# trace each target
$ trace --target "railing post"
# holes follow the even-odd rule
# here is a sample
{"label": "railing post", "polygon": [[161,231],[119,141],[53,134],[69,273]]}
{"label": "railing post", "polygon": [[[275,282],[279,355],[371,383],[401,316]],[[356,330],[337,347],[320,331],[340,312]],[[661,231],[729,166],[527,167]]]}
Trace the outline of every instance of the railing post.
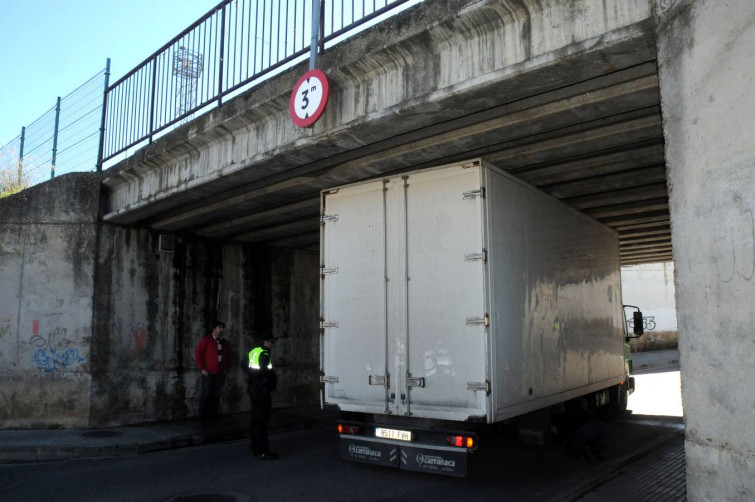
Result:
{"label": "railing post", "polygon": [[56,158],[59,127],[60,109],[61,102],[61,98],[57,97],[56,107],[55,112],[55,117],[53,137],[52,157],[51,162],[51,168],[50,179],[53,179],[55,176]]}
{"label": "railing post", "polygon": [[324,53],[325,34],[325,0],[321,0],[320,17],[320,29],[318,34],[320,42],[319,51],[319,55]]}
{"label": "railing post", "polygon": [[101,115],[100,132],[97,160],[96,168],[98,173],[101,173],[102,169],[102,162],[104,146],[104,139],[107,104],[110,70],[111,59],[107,57],[106,64],[102,111]]}
{"label": "railing post", "polygon": [[149,139],[149,143],[151,143],[153,139],[154,124],[155,116],[156,88],[157,60],[157,55],[152,60],[152,76],[151,87],[150,110]]}
{"label": "railing post", "polygon": [[21,187],[23,180],[23,161],[25,137],[25,127],[22,126],[20,140],[19,162],[18,163],[17,180],[18,186]]}
{"label": "railing post", "polygon": [[224,81],[223,77],[224,73],[225,33],[226,15],[226,4],[222,6],[221,19],[220,52],[220,67],[218,89],[218,108],[222,107],[223,85]]}

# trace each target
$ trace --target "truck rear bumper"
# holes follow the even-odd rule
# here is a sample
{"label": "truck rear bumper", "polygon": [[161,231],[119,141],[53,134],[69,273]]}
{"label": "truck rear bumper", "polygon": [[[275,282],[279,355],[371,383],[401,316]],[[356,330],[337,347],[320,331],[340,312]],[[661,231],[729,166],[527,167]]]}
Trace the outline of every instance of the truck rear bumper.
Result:
{"label": "truck rear bumper", "polygon": [[341,457],[348,460],[392,467],[406,470],[462,477],[467,475],[468,455],[468,449],[409,443],[342,434],[339,441]]}

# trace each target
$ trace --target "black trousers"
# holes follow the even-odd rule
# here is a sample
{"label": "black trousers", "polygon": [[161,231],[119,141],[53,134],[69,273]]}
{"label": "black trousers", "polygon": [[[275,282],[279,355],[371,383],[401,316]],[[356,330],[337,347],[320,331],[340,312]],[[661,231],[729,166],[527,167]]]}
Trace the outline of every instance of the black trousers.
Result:
{"label": "black trousers", "polygon": [[270,452],[268,441],[268,427],[270,416],[272,400],[268,393],[266,396],[256,396],[251,401],[250,433],[251,449],[257,454]]}
{"label": "black trousers", "polygon": [[225,379],[225,375],[221,373],[217,374],[208,374],[208,376],[202,376],[202,390],[199,405],[199,410],[198,414],[200,422],[205,426],[216,417],[221,392]]}

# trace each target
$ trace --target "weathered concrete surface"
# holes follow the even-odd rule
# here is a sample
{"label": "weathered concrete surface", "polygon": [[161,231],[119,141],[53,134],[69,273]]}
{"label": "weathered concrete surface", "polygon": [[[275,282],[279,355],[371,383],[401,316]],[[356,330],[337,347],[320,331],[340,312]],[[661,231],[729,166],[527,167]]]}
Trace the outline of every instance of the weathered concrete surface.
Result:
{"label": "weathered concrete surface", "polygon": [[319,287],[317,255],[311,252],[243,247],[237,244],[225,244],[203,239],[177,236],[175,253],[158,252],[158,234],[147,230],[103,225],[96,295],[95,327],[92,354],[97,364],[92,369],[92,389],[91,424],[99,426],[183,418],[195,415],[201,390],[200,378],[193,357],[195,347],[215,318],[226,322],[225,336],[232,344],[234,364],[224,388],[221,411],[227,413],[249,410],[250,404],[246,395],[246,377],[238,367],[239,357],[251,349],[260,335],[270,332],[281,339],[273,351],[280,375],[280,385],[273,405],[310,404],[318,401],[317,349],[319,338],[316,295]]}
{"label": "weathered concrete surface", "polygon": [[755,500],[755,396],[751,384],[755,377],[752,356],[755,352],[755,223],[752,218],[755,205],[755,147],[753,141],[755,98],[752,87],[755,80],[755,4],[749,0],[715,1],[711,0],[669,1],[659,1],[659,60],[672,220],[683,393],[686,416],[686,445],[688,496],[691,501]]}
{"label": "weathered concrete surface", "polygon": [[312,252],[258,248],[178,235],[175,253],[159,252],[157,232],[97,223],[100,184],[97,174],[69,174],[0,201],[0,323],[0,427],[100,426],[182,418],[196,414],[201,386],[192,352],[214,318],[227,322],[226,337],[231,341],[236,361],[225,388],[222,412],[248,411],[245,377],[237,367],[239,355],[251,349],[257,335],[271,332],[281,339],[274,351],[281,376],[275,406],[317,403],[319,258]]}
{"label": "weathered concrete surface", "polygon": [[97,177],[90,174],[69,174],[0,200],[0,358],[0,427],[23,427],[51,424],[67,426],[84,426],[88,424],[90,387],[92,306],[99,184]]}

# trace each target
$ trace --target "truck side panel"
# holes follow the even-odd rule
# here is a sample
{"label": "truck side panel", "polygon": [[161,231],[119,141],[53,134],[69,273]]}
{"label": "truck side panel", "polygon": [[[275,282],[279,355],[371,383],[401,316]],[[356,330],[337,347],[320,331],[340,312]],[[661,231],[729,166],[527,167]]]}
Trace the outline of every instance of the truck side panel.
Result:
{"label": "truck side panel", "polygon": [[496,421],[507,418],[619,383],[624,379],[623,338],[618,237],[614,231],[555,199],[494,168],[486,170],[488,178],[488,234],[490,242],[489,283],[491,301],[491,367],[495,368],[493,394]]}

